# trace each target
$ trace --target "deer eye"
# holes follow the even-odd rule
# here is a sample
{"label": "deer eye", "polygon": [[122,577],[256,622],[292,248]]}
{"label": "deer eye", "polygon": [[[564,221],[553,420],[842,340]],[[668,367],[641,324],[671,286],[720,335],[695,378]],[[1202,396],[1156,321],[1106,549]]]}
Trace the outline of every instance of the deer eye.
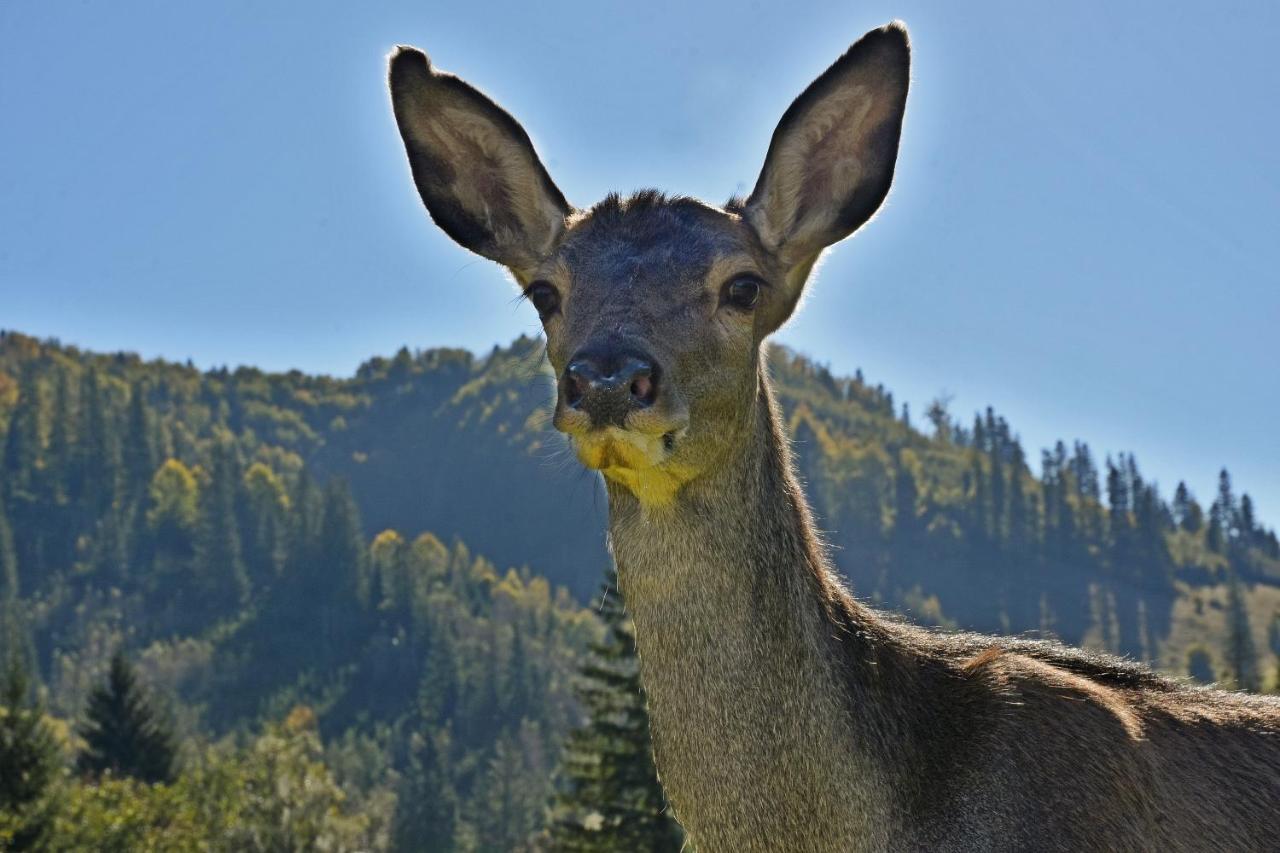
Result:
{"label": "deer eye", "polygon": [[544,281],[536,281],[525,290],[525,296],[532,302],[540,317],[544,321],[558,309],[560,304],[560,296],[555,287]]}
{"label": "deer eye", "polygon": [[725,302],[741,310],[748,311],[755,307],[759,299],[761,288],[761,281],[751,276],[740,276],[733,279],[726,285],[723,298]]}

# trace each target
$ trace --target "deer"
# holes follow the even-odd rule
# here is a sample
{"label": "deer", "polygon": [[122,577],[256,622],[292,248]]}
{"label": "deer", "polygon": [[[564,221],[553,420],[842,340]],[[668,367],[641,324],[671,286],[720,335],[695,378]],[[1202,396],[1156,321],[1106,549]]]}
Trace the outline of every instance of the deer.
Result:
{"label": "deer", "polygon": [[576,209],[554,184],[522,126],[493,100],[411,47],[397,47],[388,61],[391,102],[413,180],[431,218],[456,243],[505,267],[539,315],[555,387],[553,422],[583,465],[602,474],[608,498],[608,541],[634,628],[658,774],[674,813],[699,851],[1074,850],[1277,849],[1280,845],[1280,700],[1195,686],[1122,659],[1045,640],[940,632],[869,608],[838,580],[801,487],[769,377],[765,341],[792,315],[819,256],[872,219],[891,190],[911,76],[907,28],[895,22],[865,34],[796,98],[779,120],[753,191],[721,206],[647,190]]}

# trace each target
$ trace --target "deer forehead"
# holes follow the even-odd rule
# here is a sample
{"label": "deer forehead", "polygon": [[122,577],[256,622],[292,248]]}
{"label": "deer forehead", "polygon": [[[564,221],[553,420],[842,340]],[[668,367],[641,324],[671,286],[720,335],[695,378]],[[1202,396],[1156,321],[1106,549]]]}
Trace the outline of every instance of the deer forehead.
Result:
{"label": "deer forehead", "polygon": [[645,194],[623,201],[610,197],[571,224],[560,246],[539,273],[573,292],[574,299],[613,302],[650,298],[667,303],[702,298],[708,286],[718,287],[721,277],[743,272],[761,273],[764,259],[760,257],[758,243],[738,216],[686,198],[670,201]]}

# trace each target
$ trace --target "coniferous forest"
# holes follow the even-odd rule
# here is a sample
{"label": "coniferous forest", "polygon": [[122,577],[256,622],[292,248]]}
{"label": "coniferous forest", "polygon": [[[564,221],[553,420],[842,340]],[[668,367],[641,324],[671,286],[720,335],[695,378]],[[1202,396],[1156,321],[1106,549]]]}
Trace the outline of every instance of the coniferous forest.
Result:
{"label": "coniferous forest", "polygon": [[[526,338],[483,356],[442,348],[371,359],[346,379],[145,361],[129,353],[97,354],[8,331],[0,341],[0,850],[678,850],[682,840],[655,784],[629,626],[607,567],[604,494],[550,427],[540,342]],[[915,421],[887,390],[776,348],[770,361],[805,483],[838,565],[859,597],[938,627],[1046,635],[1148,661],[1172,673],[1243,690],[1280,690],[1280,542],[1226,470],[1212,493],[1197,495],[1181,482],[1169,493],[1144,476],[1133,453],[1100,454],[1080,440],[1024,449],[1013,427],[992,410],[961,418],[938,400]]]}

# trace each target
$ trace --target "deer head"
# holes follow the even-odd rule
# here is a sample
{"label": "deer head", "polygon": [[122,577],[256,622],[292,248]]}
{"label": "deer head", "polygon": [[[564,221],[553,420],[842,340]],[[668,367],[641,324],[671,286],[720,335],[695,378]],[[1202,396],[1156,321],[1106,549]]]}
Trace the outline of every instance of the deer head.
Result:
{"label": "deer head", "polygon": [[401,46],[390,59],[390,88],[394,110],[417,188],[433,220],[462,246],[506,266],[538,312],[545,331],[549,361],[559,381],[554,426],[569,435],[582,462],[630,491],[646,506],[667,506],[684,486],[753,437],[763,341],[792,314],[821,251],[861,227],[881,206],[892,181],[909,82],[909,45],[905,28],[895,23],[866,34],[792,102],[775,131],[761,172],[750,197],[717,207],[687,198],[643,192],[625,199],[612,195],[585,211],[570,206],[549,176],[522,127],[493,101],[460,79],[433,68],[425,53]]}

